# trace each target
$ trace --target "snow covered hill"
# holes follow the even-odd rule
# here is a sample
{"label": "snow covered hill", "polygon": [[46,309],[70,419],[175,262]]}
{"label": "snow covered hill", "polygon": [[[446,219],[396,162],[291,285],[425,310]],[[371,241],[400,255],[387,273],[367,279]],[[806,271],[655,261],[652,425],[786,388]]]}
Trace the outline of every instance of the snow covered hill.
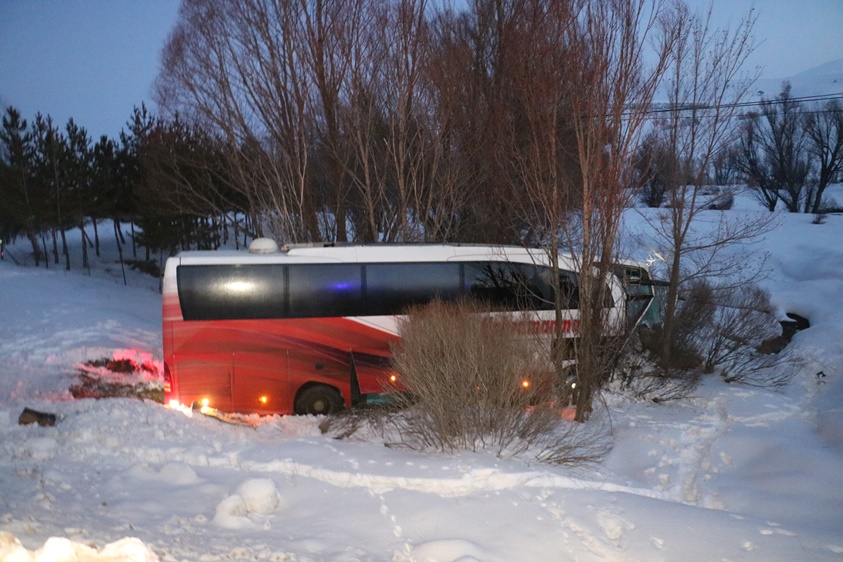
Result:
{"label": "snow covered hill", "polygon": [[795,97],[818,96],[831,96],[835,95],[843,96],[843,59],[831,61],[789,77],[777,78],[767,78],[758,80],[754,86],[753,91],[762,93],[758,96],[767,99],[772,99],[780,93],[783,81],[790,81],[792,88],[791,95]]}
{"label": "snow covered hill", "polygon": [[[798,312],[813,323],[791,343],[801,360],[796,380],[782,391],[728,385],[714,378],[705,381],[690,400],[665,404],[636,402],[619,395],[607,395],[607,414],[613,426],[614,449],[600,465],[570,469],[468,453],[437,455],[386,448],[376,441],[338,440],[322,435],[315,417],[270,417],[252,429],[168,409],[158,404],[126,399],[74,400],[67,391],[78,363],[118,353],[160,356],[160,299],[155,281],[132,274],[126,287],[110,261],[99,262],[93,273],[16,266],[10,259],[0,262],[0,559],[4,561],[206,561],[229,560],[307,561],[486,562],[596,560],[839,560],[843,558],[843,307],[843,216],[830,216],[825,224],[812,224],[812,215],[786,215],[758,248],[770,252],[774,272],[765,283],[781,312]],[[60,415],[54,428],[16,423],[24,406]],[[22,257],[26,247],[20,242],[9,250]]]}

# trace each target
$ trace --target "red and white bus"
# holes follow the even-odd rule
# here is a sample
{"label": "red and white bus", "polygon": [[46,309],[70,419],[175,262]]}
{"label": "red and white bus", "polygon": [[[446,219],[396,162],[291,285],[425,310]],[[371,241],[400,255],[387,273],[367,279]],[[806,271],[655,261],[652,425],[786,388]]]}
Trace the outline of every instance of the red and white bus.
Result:
{"label": "red and white bus", "polygon": [[[163,343],[166,402],[172,405],[202,404],[225,412],[326,414],[400,386],[390,368],[390,346],[398,337],[398,321],[410,306],[424,304],[436,298],[446,300],[470,297],[488,302],[497,310],[529,310],[538,325],[552,331],[554,324],[552,277],[545,252],[515,247],[468,245],[382,245],[304,246],[279,249],[273,241],[258,238],[247,251],[186,252],[167,260],[163,284]],[[609,283],[608,323],[618,325],[626,319],[629,295],[623,288],[630,281],[640,287],[647,270],[630,264],[619,266]],[[571,296],[563,329],[574,338],[578,320],[575,263],[571,256],[560,256],[564,294]],[[638,293],[651,294],[651,289],[638,289]]]}

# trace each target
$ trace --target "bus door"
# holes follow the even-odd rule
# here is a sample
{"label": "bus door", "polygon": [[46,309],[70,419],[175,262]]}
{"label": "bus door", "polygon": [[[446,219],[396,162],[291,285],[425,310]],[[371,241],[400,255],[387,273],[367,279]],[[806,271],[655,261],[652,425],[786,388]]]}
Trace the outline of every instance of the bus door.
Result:
{"label": "bus door", "polygon": [[259,413],[292,412],[292,400],[289,379],[289,350],[276,350],[272,352],[237,352],[233,354],[234,372],[232,394],[234,410],[240,412]]}
{"label": "bus door", "polygon": [[656,298],[656,288],[665,284],[664,282],[653,280],[643,267],[621,265],[616,267],[616,275],[622,280],[626,295],[626,311],[628,328],[632,329],[642,323],[647,324],[652,323],[653,317],[657,312],[654,302]]}

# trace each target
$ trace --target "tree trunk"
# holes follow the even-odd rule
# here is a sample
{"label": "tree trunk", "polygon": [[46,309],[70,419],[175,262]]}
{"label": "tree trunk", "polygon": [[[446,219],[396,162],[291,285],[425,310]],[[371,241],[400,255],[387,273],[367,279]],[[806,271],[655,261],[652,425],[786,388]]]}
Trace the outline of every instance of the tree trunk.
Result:
{"label": "tree trunk", "polygon": [[41,249],[39,243],[35,234],[32,230],[27,230],[26,235],[31,245],[35,262],[36,267],[40,267],[40,261],[42,256]]}
{"label": "tree trunk", "polygon": [[115,216],[113,220],[113,225],[117,238],[118,244],[125,244],[125,238],[122,231],[119,218]]}
{"label": "tree trunk", "polygon": [[58,243],[55,229],[52,229],[51,231],[53,250],[54,263],[58,266],[59,260]]}
{"label": "tree trunk", "polygon": [[90,241],[87,235],[84,225],[84,221],[82,221],[79,226],[81,234],[82,242],[82,267],[86,269],[90,276],[90,266],[88,252],[88,244]]}
{"label": "tree trunk", "polygon": [[669,283],[661,345],[661,356],[665,365],[670,365],[672,346],[672,341],[675,328],[680,278],[681,254],[681,241],[680,248],[674,248]]}
{"label": "tree trunk", "polygon": [[123,275],[124,285],[127,285],[127,282],[123,257],[122,246],[120,240],[121,233],[117,225],[118,224],[115,220],[115,236],[117,243],[117,247],[122,274]]}
{"label": "tree trunk", "polygon": [[95,216],[92,220],[94,231],[95,253],[97,257],[100,257],[100,242],[98,232],[98,224]]}
{"label": "tree trunk", "polygon": [[[62,249],[66,264],[66,271],[70,271],[71,267],[70,260],[69,251],[66,238],[66,232],[62,229],[61,231]],[[84,247],[84,239],[82,242]]]}
{"label": "tree trunk", "polygon": [[134,258],[137,259],[137,250],[136,237],[135,232],[134,221],[130,221],[132,243],[133,255]]}
{"label": "tree trunk", "polygon": [[45,237],[44,236],[43,232],[42,231],[41,238],[41,242],[43,249],[44,260],[46,269],[49,269],[49,256],[47,248],[47,242]]}

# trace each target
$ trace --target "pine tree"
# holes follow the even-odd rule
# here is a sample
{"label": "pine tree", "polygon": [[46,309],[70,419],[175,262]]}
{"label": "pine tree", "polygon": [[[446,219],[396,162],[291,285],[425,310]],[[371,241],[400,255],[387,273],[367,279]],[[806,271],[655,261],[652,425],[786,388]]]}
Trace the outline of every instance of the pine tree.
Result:
{"label": "pine tree", "polygon": [[3,117],[0,132],[0,143],[2,143],[3,180],[0,184],[0,198],[3,202],[0,206],[0,229],[5,236],[13,236],[22,233],[30,241],[36,265],[40,265],[42,253],[37,236],[40,230],[38,206],[40,200],[36,193],[34,177],[34,149],[32,136],[28,129],[26,120],[22,119],[19,111],[10,106]]}

